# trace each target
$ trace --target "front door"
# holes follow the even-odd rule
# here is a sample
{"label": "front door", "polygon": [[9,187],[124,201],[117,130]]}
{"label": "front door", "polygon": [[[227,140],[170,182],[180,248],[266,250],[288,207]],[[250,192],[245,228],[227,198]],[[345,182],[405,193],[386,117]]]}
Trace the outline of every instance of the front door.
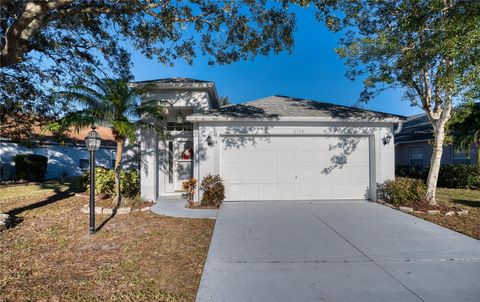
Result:
{"label": "front door", "polygon": [[173,160],[173,167],[174,189],[176,191],[181,191],[183,182],[192,178],[193,174],[193,167],[192,163],[193,157],[193,142],[186,140],[178,140],[174,142]]}

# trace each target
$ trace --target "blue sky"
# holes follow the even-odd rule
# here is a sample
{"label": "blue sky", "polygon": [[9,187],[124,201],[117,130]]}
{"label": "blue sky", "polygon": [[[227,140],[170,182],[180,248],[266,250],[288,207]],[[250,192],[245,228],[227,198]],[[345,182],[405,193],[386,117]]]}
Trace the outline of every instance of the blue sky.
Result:
{"label": "blue sky", "polygon": [[[153,60],[148,59],[138,52],[134,53],[132,57],[134,65],[132,70],[136,80],[145,80],[169,77],[188,77],[215,82],[219,95],[228,96],[231,103],[239,103],[277,94],[290,96],[346,105],[354,105],[363,86],[360,80],[353,82],[345,77],[345,65],[334,51],[342,34],[333,34],[315,20],[311,11],[299,10],[297,16],[297,30],[295,36],[295,47],[291,54],[284,52],[278,55],[262,56],[257,57],[252,61],[242,61],[230,65],[216,66],[208,66],[206,58],[198,57],[192,66],[182,61],[176,61],[174,67],[165,66]],[[411,115],[423,112],[419,108],[410,106],[409,102],[402,99],[402,90],[387,90],[362,107],[375,110],[404,115]]]}

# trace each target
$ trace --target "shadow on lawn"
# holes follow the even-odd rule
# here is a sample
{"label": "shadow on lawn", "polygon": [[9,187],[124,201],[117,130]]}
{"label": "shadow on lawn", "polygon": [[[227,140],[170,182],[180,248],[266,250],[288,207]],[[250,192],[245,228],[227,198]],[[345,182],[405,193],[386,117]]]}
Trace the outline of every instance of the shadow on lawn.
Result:
{"label": "shadow on lawn", "polygon": [[479,208],[480,206],[480,201],[471,200],[463,199],[452,199],[451,201],[455,203],[467,206],[474,208]]}
{"label": "shadow on lawn", "polygon": [[43,207],[61,200],[72,196],[80,190],[81,180],[77,179],[69,179],[62,182],[46,182],[39,185],[43,189],[49,189],[53,190],[54,194],[40,201],[20,207],[11,210],[6,212],[11,218],[11,222],[9,226],[13,227],[17,225],[23,221],[23,218],[17,216],[21,214],[21,213]]}

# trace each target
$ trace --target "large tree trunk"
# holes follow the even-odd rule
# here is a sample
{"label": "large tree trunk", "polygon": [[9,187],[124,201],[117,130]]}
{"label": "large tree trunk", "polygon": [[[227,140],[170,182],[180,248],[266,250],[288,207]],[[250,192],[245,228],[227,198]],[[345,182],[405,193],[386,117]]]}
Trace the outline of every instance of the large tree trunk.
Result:
{"label": "large tree trunk", "polygon": [[445,125],[448,120],[450,116],[450,110],[445,108],[445,111],[439,119],[431,121],[433,127],[434,135],[433,151],[430,163],[430,167],[427,179],[427,190],[425,198],[429,205],[437,205],[436,200],[436,191],[439,173],[443,151],[443,145],[445,137]]}
{"label": "large tree trunk", "polygon": [[477,144],[476,148],[477,146],[477,160],[476,164],[478,168],[479,167],[480,169],[480,140],[478,140]]}
{"label": "large tree trunk", "polygon": [[115,169],[115,201],[117,204],[120,203],[121,199],[120,182],[121,167],[122,159],[123,148],[124,140],[122,139],[118,139],[116,140],[117,146],[116,150]]}

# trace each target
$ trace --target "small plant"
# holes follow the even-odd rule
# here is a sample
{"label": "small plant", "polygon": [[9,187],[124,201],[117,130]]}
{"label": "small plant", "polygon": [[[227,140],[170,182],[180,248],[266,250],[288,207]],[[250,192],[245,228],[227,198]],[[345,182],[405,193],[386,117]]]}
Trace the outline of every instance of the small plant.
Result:
{"label": "small plant", "polygon": [[182,187],[186,192],[186,198],[189,205],[193,205],[194,203],[194,195],[196,191],[197,181],[195,178],[192,178],[192,179],[185,181],[182,183]]}
{"label": "small plant", "polygon": [[17,180],[40,181],[44,180],[48,165],[48,158],[44,156],[35,154],[19,154],[14,157],[15,167],[15,177]]}
{"label": "small plant", "polygon": [[426,185],[420,180],[408,178],[403,178],[399,177],[394,180],[388,180],[379,186],[378,190],[380,198],[396,206],[412,206],[416,204],[424,203],[424,197],[426,193]]}
{"label": "small plant", "polygon": [[222,203],[225,198],[225,190],[222,178],[218,175],[213,175],[209,174],[203,178],[201,184],[200,188],[203,192],[201,203],[202,206],[210,206],[219,207]]}

